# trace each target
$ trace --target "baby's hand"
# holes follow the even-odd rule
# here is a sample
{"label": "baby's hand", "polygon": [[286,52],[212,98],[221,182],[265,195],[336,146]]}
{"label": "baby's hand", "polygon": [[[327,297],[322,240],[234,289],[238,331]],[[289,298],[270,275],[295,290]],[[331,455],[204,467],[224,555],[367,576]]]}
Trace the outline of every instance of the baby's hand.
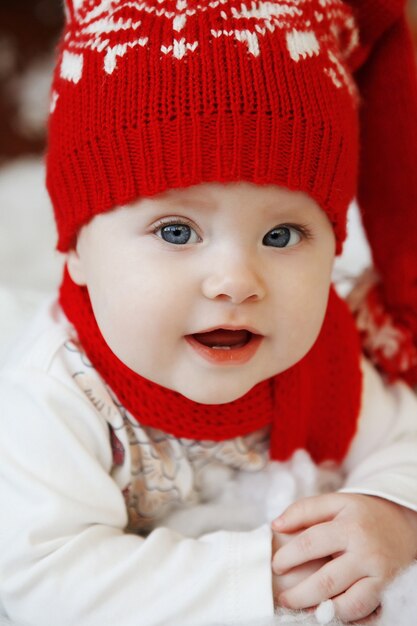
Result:
{"label": "baby's hand", "polygon": [[278,604],[293,609],[303,609],[315,606],[331,597],[334,602],[336,615],[345,622],[361,619],[368,616],[379,606],[381,593],[386,584],[403,568],[409,565],[417,555],[417,513],[379,497],[354,494],[334,493],[302,499],[290,506],[272,525],[274,531],[279,531],[278,537],[285,533],[292,533],[287,543],[278,548],[273,557],[272,564],[274,574],[279,577],[295,567],[324,558],[324,562],[309,573],[304,571],[289,588],[285,584],[285,590],[281,592],[278,584]]}
{"label": "baby's hand", "polygon": [[[293,588],[321,568],[326,563],[331,559],[329,558],[323,558],[306,562],[293,568],[289,571],[280,575],[276,575],[272,571],[272,577],[274,605],[279,607],[279,598],[285,590]],[[273,530],[272,553],[273,557],[280,548],[287,543],[300,534],[300,532],[289,534],[280,533]]]}

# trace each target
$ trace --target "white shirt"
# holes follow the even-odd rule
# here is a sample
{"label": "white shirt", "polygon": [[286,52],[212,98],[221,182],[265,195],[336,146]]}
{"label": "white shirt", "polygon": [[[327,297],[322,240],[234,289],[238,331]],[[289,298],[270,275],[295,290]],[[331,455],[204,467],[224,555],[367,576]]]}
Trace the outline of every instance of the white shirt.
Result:
{"label": "white shirt", "polygon": [[3,510],[0,519],[0,598],[11,619],[35,626],[129,626],[231,624],[273,616],[270,521],[296,498],[331,490],[378,495],[417,511],[417,398],[403,382],[387,387],[367,361],[363,360],[363,398],[357,433],[341,467],[316,467],[305,451],[299,451],[286,463],[268,462],[268,429],[224,442],[199,441],[176,438],[138,423],[119,403],[84,356],[73,329],[56,303],[47,303],[16,347],[0,373],[0,496]]}

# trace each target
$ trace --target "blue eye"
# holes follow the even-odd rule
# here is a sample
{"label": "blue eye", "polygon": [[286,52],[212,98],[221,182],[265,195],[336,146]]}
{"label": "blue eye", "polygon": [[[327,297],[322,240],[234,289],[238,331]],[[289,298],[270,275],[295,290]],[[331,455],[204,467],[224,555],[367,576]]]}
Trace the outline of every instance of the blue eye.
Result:
{"label": "blue eye", "polygon": [[301,235],[295,228],[288,226],[280,226],[273,229],[266,234],[263,239],[262,243],[267,246],[270,246],[280,248],[290,247],[298,243],[302,239]]}
{"label": "blue eye", "polygon": [[189,225],[181,223],[170,223],[158,227],[154,232],[168,243],[176,245],[184,245],[188,243],[196,243],[199,239],[197,233]]}

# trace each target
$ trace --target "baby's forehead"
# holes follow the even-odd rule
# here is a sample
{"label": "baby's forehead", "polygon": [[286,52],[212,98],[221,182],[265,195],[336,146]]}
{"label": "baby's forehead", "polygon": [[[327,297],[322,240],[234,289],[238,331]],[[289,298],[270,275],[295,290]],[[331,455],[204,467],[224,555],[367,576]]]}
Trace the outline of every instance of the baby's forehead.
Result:
{"label": "baby's forehead", "polygon": [[286,187],[272,184],[263,185],[245,181],[223,183],[219,182],[206,182],[186,187],[168,189],[154,196],[136,200],[135,204],[174,206],[191,206],[205,208],[222,208],[234,203],[249,204],[259,209],[271,207],[281,207],[285,208],[317,206],[315,201],[303,191],[290,189]]}

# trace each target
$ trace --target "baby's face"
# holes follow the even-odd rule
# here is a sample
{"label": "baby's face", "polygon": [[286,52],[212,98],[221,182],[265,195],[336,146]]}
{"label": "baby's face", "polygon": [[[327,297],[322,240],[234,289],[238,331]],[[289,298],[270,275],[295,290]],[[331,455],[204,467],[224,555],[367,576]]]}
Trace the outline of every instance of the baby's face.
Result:
{"label": "baby's face", "polygon": [[241,182],[232,184],[206,183],[184,189],[171,190],[97,216],[80,231],[76,250],[69,253],[68,267],[74,281],[88,287],[94,313],[104,338],[117,357],[138,374],[200,403],[219,404],[239,398],[260,382],[291,367],[305,355],[315,342],[325,316],[335,250],[334,234],[327,216],[308,195],[272,185],[262,186]]}

